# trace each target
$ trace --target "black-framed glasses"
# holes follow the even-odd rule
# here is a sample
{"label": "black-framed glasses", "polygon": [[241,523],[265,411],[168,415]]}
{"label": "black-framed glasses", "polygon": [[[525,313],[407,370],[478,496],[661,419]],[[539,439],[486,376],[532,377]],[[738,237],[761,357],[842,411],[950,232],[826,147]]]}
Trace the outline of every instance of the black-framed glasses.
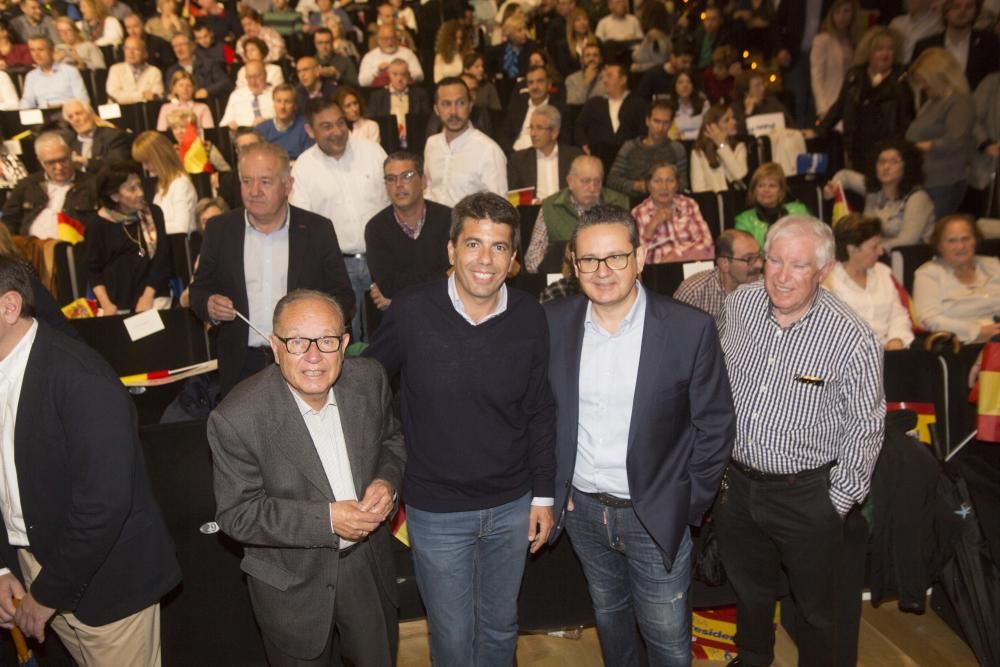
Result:
{"label": "black-framed glasses", "polygon": [[410,183],[418,174],[416,170],[407,170],[397,175],[395,174],[388,174],[384,175],[384,182],[391,185],[396,183],[398,179],[401,183]]}
{"label": "black-framed glasses", "polygon": [[765,257],[761,254],[751,254],[743,257],[737,257],[730,255],[724,255],[720,256],[732,261],[743,262],[749,265],[753,265],[759,262],[763,262]]}
{"label": "black-framed glasses", "polygon": [[343,334],[335,336],[327,336],[316,338],[297,337],[285,338],[275,335],[275,338],[283,343],[288,353],[297,356],[305,355],[314,343],[321,353],[334,353],[340,350],[343,337],[347,334]]}
{"label": "black-framed glasses", "polygon": [[601,263],[604,263],[610,270],[617,271],[623,270],[628,266],[629,258],[634,252],[634,250],[627,253],[623,253],[611,255],[601,258],[588,257],[576,258],[575,263],[578,269],[582,273],[593,273],[598,271]]}

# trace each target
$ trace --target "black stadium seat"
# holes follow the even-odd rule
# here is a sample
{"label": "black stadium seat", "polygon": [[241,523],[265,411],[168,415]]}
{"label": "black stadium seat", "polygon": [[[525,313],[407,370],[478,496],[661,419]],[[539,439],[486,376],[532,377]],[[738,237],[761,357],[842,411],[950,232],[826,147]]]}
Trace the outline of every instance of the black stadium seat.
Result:
{"label": "black stadium seat", "polygon": [[689,195],[695,200],[698,205],[702,215],[709,228],[713,239],[717,238],[723,229],[723,207],[721,194],[713,192],[700,192]]}

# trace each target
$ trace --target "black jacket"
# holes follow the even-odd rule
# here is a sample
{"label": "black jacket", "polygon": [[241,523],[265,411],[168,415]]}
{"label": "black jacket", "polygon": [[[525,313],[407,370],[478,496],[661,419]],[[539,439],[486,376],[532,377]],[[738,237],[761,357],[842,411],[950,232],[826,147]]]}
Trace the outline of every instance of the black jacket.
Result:
{"label": "black jacket", "polygon": [[[349,321],[355,309],[355,300],[334,227],[328,219],[292,205],[289,226],[289,254],[286,291],[302,288],[324,291],[337,299]],[[221,294],[231,299],[237,311],[248,316],[248,300],[244,267],[245,210],[240,208],[212,219],[206,227],[198,268],[190,288],[191,307],[202,320],[210,322],[206,303],[212,294]],[[218,349],[220,384],[224,395],[237,383],[247,350],[249,329],[239,318],[220,324]]]}
{"label": "black jacket", "polygon": [[[23,514],[31,551],[43,568],[30,589],[40,604],[72,612],[85,624],[100,626],[121,619],[157,602],[180,582],[181,575],[171,538],[151,490],[139,438],[134,404],[115,373],[94,350],[39,321],[37,335],[28,358],[17,411],[15,431],[15,461]],[[5,535],[0,541],[0,561],[23,581],[15,547],[9,545]]]}
{"label": "black jacket", "polygon": [[[508,178],[508,190],[516,190],[531,187],[537,187],[537,159],[534,147],[513,152],[509,157],[507,162]],[[558,147],[558,167],[559,189],[567,187],[566,179],[570,166],[574,159],[584,153],[578,147],[560,143]]]}
{"label": "black jacket", "polygon": [[878,145],[883,141],[902,138],[914,117],[913,96],[906,79],[906,71],[902,66],[894,65],[892,70],[878,86],[872,87],[868,78],[866,65],[860,65],[851,68],[848,72],[838,98],[826,115],[816,131],[821,135],[831,130],[839,121],[843,119],[845,148],[854,168],[864,172],[876,155]]}
{"label": "black jacket", "polygon": [[[973,30],[970,37],[968,58],[965,71],[971,91],[975,89],[978,85],[987,75],[1000,69],[1000,41],[993,32],[982,30]],[[925,49],[933,47],[945,47],[945,33],[940,33],[919,40],[914,47],[912,61],[914,62]]]}
{"label": "black jacket", "polygon": [[[384,87],[373,91],[368,99],[368,116],[373,118],[391,115],[391,103],[389,89]],[[416,86],[410,86],[408,90],[409,98],[409,114],[418,115],[427,115],[432,113],[432,106],[426,89]]]}
{"label": "black jacket", "polygon": [[[225,68],[221,62],[196,55],[193,64],[193,75],[197,88],[204,88],[208,93],[210,97],[217,97],[225,98],[233,89],[235,85],[233,81],[226,72]],[[175,64],[166,69],[164,84],[168,87],[173,74],[182,69],[179,64]],[[224,108],[226,99],[220,99],[220,108]]]}
{"label": "black jacket", "polygon": [[[94,138],[91,150],[91,156],[86,167],[87,171],[92,174],[96,174],[104,163],[131,159],[131,150],[133,137],[130,133],[115,127],[108,127],[98,126],[93,131]],[[74,135],[71,142],[71,149],[77,153],[81,153],[81,141]]]}
{"label": "black jacket", "polygon": [[[22,180],[14,187],[3,206],[3,220],[12,234],[27,236],[31,226],[38,214],[47,206],[49,199],[45,184],[45,173],[35,173]],[[93,175],[77,172],[74,182],[65,199],[62,211],[82,223],[98,206],[95,181]]]}

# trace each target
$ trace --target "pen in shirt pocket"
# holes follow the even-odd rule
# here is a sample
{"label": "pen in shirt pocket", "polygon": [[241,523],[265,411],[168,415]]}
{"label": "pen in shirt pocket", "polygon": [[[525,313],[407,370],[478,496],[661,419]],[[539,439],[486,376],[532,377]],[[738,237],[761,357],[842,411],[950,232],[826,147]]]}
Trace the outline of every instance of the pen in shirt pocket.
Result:
{"label": "pen in shirt pocket", "polygon": [[807,375],[799,375],[794,378],[796,382],[813,386],[822,386],[826,383],[823,378],[817,376]]}

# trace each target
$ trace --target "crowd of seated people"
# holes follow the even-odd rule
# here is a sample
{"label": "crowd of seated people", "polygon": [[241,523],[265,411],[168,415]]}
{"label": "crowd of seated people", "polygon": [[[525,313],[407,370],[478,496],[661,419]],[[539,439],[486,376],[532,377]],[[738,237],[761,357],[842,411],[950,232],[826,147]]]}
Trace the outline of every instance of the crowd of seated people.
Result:
{"label": "crowd of seated people", "polygon": [[[436,18],[404,0],[380,3],[366,12],[330,0],[203,1],[182,8],[173,0],[138,5],[81,0],[79,6],[24,0],[0,13],[0,109],[41,109],[46,117],[23,156],[3,154],[4,222],[12,233],[52,239],[60,212],[87,225],[111,210],[96,189],[102,168],[133,157],[139,165],[152,220],[162,220],[166,234],[199,234],[198,198],[240,208],[238,147],[244,139],[277,143],[295,159],[324,132],[308,123],[305,107],[312,98],[332,97],[340,107],[350,142],[380,143],[386,152],[426,150],[426,199],[447,205],[474,188],[529,193],[519,201],[534,205],[525,235],[527,272],[557,268],[575,220],[598,200],[633,211],[650,264],[716,258],[718,234],[727,229],[744,230],[763,248],[768,227],[788,213],[808,213],[830,220],[830,200],[846,192],[865,220],[839,229],[845,247],[828,284],[849,303],[883,304],[883,251],[926,245],[937,257],[916,275],[925,305],[929,273],[980,286],[992,313],[1000,312],[989,261],[970,269],[936,245],[935,222],[956,214],[970,215],[972,239],[995,233],[998,204],[989,200],[1000,154],[1000,61],[996,17],[974,0],[907,4],[839,0],[820,2],[804,17],[774,8],[770,2],[610,2],[479,3],[468,11],[447,4]],[[799,174],[794,152],[825,155],[818,173]],[[108,102],[144,108],[141,114],[100,115],[93,110]],[[933,314],[915,322],[918,329],[940,329],[942,300],[935,296]],[[825,198],[796,199],[794,184],[818,185]],[[909,346],[912,335],[889,335],[871,321],[888,347]],[[970,326],[955,332],[961,340],[982,340],[983,332]],[[118,310],[135,308],[143,294],[126,294]],[[716,193],[725,208],[702,212]],[[783,147],[791,132],[793,154]]]}

